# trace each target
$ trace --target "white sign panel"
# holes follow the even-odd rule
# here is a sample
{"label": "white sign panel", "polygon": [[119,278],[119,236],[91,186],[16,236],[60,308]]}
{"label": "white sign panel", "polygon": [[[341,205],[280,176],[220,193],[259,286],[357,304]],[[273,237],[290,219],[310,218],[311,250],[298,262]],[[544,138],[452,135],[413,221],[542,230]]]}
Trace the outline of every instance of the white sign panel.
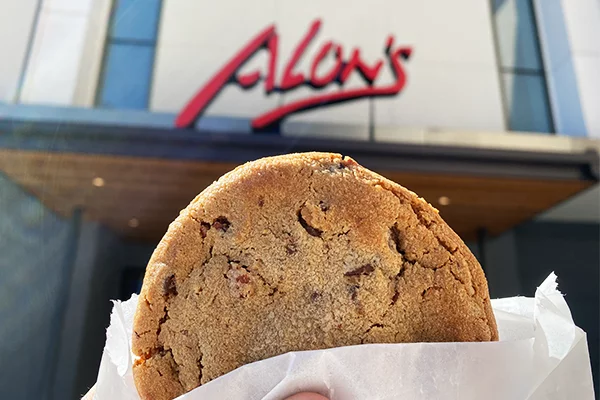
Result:
{"label": "white sign panel", "polygon": [[223,0],[216,2],[193,0],[170,0],[165,2],[161,21],[151,101],[152,111],[176,112],[178,127],[191,127],[205,115],[247,118],[254,131],[280,129],[284,134],[304,133],[319,134],[319,130],[297,130],[300,125],[320,124],[353,125],[353,138],[368,138],[369,125],[407,127],[499,131],[504,130],[498,70],[495,58],[489,4],[480,0],[370,1],[325,1],[309,0],[298,2]]}

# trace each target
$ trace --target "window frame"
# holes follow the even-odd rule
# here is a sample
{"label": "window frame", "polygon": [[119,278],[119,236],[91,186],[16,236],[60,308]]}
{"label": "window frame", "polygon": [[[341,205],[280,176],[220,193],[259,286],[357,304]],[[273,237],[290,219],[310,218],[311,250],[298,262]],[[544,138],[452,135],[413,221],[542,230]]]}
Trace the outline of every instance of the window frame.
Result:
{"label": "window frame", "polygon": [[544,106],[548,111],[547,116],[549,132],[535,131],[531,132],[550,135],[556,135],[556,128],[553,104],[551,100],[546,70],[546,60],[542,51],[541,38],[541,33],[539,28],[537,7],[534,0],[513,0],[516,1],[527,1],[531,11],[528,16],[533,29],[535,50],[539,56],[540,64],[539,70],[535,68],[519,67],[507,67],[503,66],[502,57],[500,47],[498,25],[494,13],[494,0],[489,0],[490,16],[493,32],[494,45],[497,65],[497,73],[499,86],[502,99],[502,106],[504,115],[505,129],[510,132],[517,131],[512,129],[511,122],[511,111],[504,78],[506,74],[512,74],[516,76],[533,75],[540,77],[543,83],[543,91],[542,98]]}
{"label": "window frame", "polygon": [[98,78],[98,82],[94,99],[94,108],[110,108],[103,104],[104,90],[107,79],[107,72],[109,55],[112,44],[126,44],[153,48],[153,53],[149,75],[149,81],[147,87],[147,96],[144,108],[119,107],[114,109],[127,110],[148,110],[149,108],[154,78],[154,72],[156,64],[156,59],[158,39],[160,31],[161,19],[165,0],[159,0],[156,22],[155,33],[155,38],[152,40],[145,39],[123,38],[113,36],[114,30],[114,20],[117,14],[117,10],[120,0],[111,0],[111,7],[105,39],[102,60],[102,64]]}

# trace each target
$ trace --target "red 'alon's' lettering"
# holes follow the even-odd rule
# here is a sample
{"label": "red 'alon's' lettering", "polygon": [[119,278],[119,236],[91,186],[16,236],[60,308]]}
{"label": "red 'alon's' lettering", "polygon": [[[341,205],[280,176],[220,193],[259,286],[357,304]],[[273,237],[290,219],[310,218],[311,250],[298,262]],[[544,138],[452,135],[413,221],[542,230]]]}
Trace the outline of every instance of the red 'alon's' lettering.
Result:
{"label": "red 'alon's' lettering", "polygon": [[[267,129],[276,125],[288,115],[310,109],[366,97],[392,96],[398,94],[403,88],[406,82],[406,75],[400,59],[408,60],[413,50],[409,47],[394,48],[394,38],[390,34],[385,43],[385,54],[395,80],[392,84],[376,87],[375,82],[384,64],[384,60],[377,60],[371,67],[362,59],[359,48],[353,49],[348,61],[344,61],[343,47],[331,41],[323,43],[312,61],[308,80],[302,72],[295,72],[296,66],[321,26],[321,20],[315,20],[295,49],[285,66],[279,86],[276,86],[276,69],[278,57],[278,36],[274,25],[269,26],[252,39],[208,81],[183,109],[176,119],[176,126],[180,128],[191,128],[227,83],[234,83],[245,89],[254,87],[262,78],[266,94],[289,91],[304,84],[316,89],[323,88],[334,82],[343,86],[353,71],[357,71],[365,82],[365,87],[341,90],[325,94],[319,94],[291,102],[264,113],[251,121],[253,129]],[[266,77],[258,70],[243,74],[238,72],[251,57],[264,48],[269,52],[269,58]],[[320,75],[316,71],[329,54],[335,55],[335,61],[328,71]]]}
{"label": "red 'alon's' lettering", "polygon": [[336,56],[336,62],[332,69],[324,77],[319,77],[316,75],[316,71],[319,65],[335,45],[329,40],[328,42],[324,43],[320,50],[315,57],[311,65],[310,82],[312,87],[319,88],[324,87],[335,80],[338,76],[343,67],[342,52],[342,48],[340,45],[336,46],[335,54]]}

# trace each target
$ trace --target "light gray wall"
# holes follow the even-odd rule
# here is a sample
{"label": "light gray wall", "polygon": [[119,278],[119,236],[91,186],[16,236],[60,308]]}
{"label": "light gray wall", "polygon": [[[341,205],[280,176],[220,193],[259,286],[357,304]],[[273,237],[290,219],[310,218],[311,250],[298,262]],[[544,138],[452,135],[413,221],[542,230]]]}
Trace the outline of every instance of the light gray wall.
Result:
{"label": "light gray wall", "polygon": [[70,273],[71,259],[75,228],[73,224],[54,215],[35,198],[26,193],[0,173],[0,397],[8,399],[47,399],[46,394],[50,385],[52,368],[56,358],[56,345],[59,335],[66,290]]}

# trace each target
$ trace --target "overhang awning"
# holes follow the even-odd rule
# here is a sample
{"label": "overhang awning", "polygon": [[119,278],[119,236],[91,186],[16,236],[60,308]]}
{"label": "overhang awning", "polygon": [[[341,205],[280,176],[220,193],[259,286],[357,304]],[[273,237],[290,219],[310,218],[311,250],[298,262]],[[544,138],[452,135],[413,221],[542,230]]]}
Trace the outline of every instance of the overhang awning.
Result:
{"label": "overhang awning", "polygon": [[[5,120],[0,123],[0,171],[41,200],[47,207],[64,216],[68,216],[77,208],[83,209],[85,218],[99,221],[126,238],[159,241],[169,224],[196,195],[221,175],[243,162],[266,156],[303,151],[329,151],[351,156],[363,165],[418,193],[440,210],[442,216],[465,240],[474,239],[482,229],[493,235],[499,234],[529,219],[598,182],[598,154],[593,151],[578,151],[571,148],[561,151],[508,150],[509,146],[486,148],[482,146],[429,144],[372,142],[319,139],[312,137],[290,137],[165,129]],[[93,185],[93,178],[103,178],[101,188]]]}

